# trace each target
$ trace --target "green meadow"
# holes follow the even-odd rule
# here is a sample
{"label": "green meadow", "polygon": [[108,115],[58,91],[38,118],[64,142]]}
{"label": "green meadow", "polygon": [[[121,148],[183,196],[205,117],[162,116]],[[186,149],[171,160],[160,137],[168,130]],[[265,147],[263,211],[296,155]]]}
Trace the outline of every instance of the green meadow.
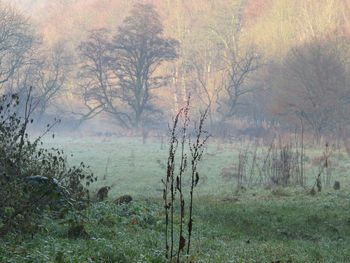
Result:
{"label": "green meadow", "polygon": [[[322,155],[322,149],[307,150],[305,160],[306,186],[271,187],[254,183],[251,187],[238,188],[234,178],[223,178],[222,169],[236,162],[239,150],[244,144],[226,144],[218,146],[216,142],[210,142],[199,168],[200,180],[194,196],[194,225],[191,257],[183,256],[182,262],[350,262],[350,187],[348,178],[349,158],[343,150],[334,151],[332,157],[331,184],[323,187],[321,192],[311,195],[310,190],[314,183],[319,168],[311,161]],[[91,194],[95,195],[97,189],[103,186],[111,186],[107,201],[94,203],[78,213],[70,212],[63,220],[52,220],[49,216],[45,216],[39,232],[32,236],[9,235],[0,246],[0,262],[166,262],[164,256],[164,218],[161,179],[165,176],[168,151],[168,145],[161,146],[160,142],[151,138],[143,145],[141,139],[129,138],[58,138],[46,142],[47,147],[63,146],[71,165],[77,164],[82,161],[88,164],[99,179],[91,188]],[[68,229],[73,219],[84,223],[86,234],[78,238],[69,237]],[[113,201],[123,194],[130,194],[134,198],[130,204],[118,206]],[[331,187],[336,179],[341,185],[341,190],[335,190]]]}

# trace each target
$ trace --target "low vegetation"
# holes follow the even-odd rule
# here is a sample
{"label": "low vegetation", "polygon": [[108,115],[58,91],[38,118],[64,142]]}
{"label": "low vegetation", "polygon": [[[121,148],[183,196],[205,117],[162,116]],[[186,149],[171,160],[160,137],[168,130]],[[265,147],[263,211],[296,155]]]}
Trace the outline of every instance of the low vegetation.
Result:
{"label": "low vegetation", "polygon": [[[349,247],[350,239],[349,191],[329,191],[313,197],[302,191],[284,189],[279,192],[263,191],[249,191],[226,198],[213,197],[201,198],[196,201],[193,247],[190,258],[183,262],[347,262],[350,257]],[[97,203],[81,212],[80,218],[86,231],[86,235],[75,237],[69,237],[68,232],[77,214],[69,214],[63,220],[53,220],[49,217],[45,217],[40,227],[40,231],[32,237],[9,235],[0,246],[1,262],[166,262],[164,255],[163,210],[160,199],[146,200],[139,198],[128,205],[118,206],[109,201]]]}

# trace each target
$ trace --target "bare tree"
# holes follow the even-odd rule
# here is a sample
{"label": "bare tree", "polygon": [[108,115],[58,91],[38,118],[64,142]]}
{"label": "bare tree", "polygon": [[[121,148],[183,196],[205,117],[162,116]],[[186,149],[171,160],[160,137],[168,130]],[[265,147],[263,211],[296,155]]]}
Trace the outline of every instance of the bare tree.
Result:
{"label": "bare tree", "polygon": [[32,29],[30,25],[27,21],[18,11],[13,8],[0,3],[0,84],[3,84],[10,80],[18,70],[23,64],[25,60],[27,55],[32,48],[35,37]]}
{"label": "bare tree", "polygon": [[322,133],[334,130],[341,118],[345,121],[344,110],[349,106],[348,95],[349,89],[347,81],[347,65],[346,56],[342,55],[344,51],[339,44],[333,41],[315,41],[293,49],[289,53],[285,59],[280,73],[280,79],[277,80],[277,84],[280,88],[279,93],[279,98],[284,106],[280,111],[282,115],[287,116],[292,111],[298,118],[302,118],[305,122],[312,130],[317,139]]}
{"label": "bare tree", "polygon": [[259,69],[260,65],[260,60],[258,55],[252,50],[240,56],[240,55],[233,54],[230,64],[224,71],[223,81],[220,89],[217,102],[218,104],[218,111],[221,116],[223,121],[233,117],[236,113],[237,109],[241,104],[241,99],[246,95],[254,91],[254,89],[246,84],[253,72]]}
{"label": "bare tree", "polygon": [[156,71],[163,62],[176,59],[177,55],[177,40],[163,37],[163,27],[160,21],[158,14],[152,5],[136,4],[130,14],[119,28],[119,33],[113,38],[112,47],[114,58],[111,62],[115,73],[118,78],[120,89],[117,95],[126,107],[124,112],[127,116],[125,120],[133,127],[138,128],[142,122],[152,119],[152,115],[160,111],[153,103],[154,96],[151,91],[166,85],[167,78],[161,75],[156,75]]}
{"label": "bare tree", "polygon": [[165,85],[168,77],[156,74],[161,64],[166,61],[174,60],[177,56],[176,48],[178,43],[174,40],[163,37],[163,28],[156,11],[152,5],[137,4],[132,10],[130,15],[124,20],[117,33],[110,42],[108,32],[104,29],[93,31],[87,40],[80,45],[80,56],[82,60],[82,65],[79,77],[84,80],[82,86],[84,90],[83,99],[89,111],[84,117],[88,118],[100,113],[105,112],[113,116],[124,128],[139,128],[145,123],[153,120],[160,111],[154,104],[154,95],[152,91]]}
{"label": "bare tree", "polygon": [[49,106],[53,105],[55,100],[61,95],[64,90],[64,87],[68,79],[71,66],[71,60],[65,49],[65,46],[61,43],[57,44],[51,49],[46,49],[39,43],[37,43],[28,54],[20,67],[4,86],[6,87],[6,91],[12,93],[16,93],[21,97],[25,98],[29,89],[32,89],[31,94],[32,98],[36,101],[34,112],[37,115],[42,116]]}
{"label": "bare tree", "polygon": [[16,93],[21,97],[26,98],[30,88],[32,97],[36,102],[35,114],[42,114],[59,94],[66,82],[69,70],[68,63],[69,60],[64,47],[62,44],[58,44],[51,50],[46,48],[27,19],[15,9],[9,6],[5,6],[0,1],[0,83],[3,93]]}
{"label": "bare tree", "polygon": [[43,114],[47,110],[49,106],[53,105],[56,99],[65,91],[65,87],[68,81],[70,73],[72,62],[67,51],[66,51],[63,43],[57,43],[48,53],[42,57],[36,74],[37,76],[37,82],[34,84],[36,87],[37,96],[39,100],[38,108],[37,110],[39,114]]}
{"label": "bare tree", "polygon": [[199,55],[192,59],[193,74],[195,74],[195,78],[196,86],[195,84],[196,94],[201,102],[208,110],[208,115],[210,123],[210,127],[213,128],[213,108],[218,95],[219,87],[218,88],[217,77],[219,71],[215,69],[212,69],[212,61],[205,56],[202,60],[200,55]]}
{"label": "bare tree", "polygon": [[217,102],[217,111],[221,116],[222,121],[232,118],[237,112],[238,107],[242,104],[242,97],[252,92],[254,90],[248,85],[248,81],[252,74],[254,72],[260,68],[260,57],[253,46],[246,47],[242,45],[241,37],[242,33],[242,14],[245,5],[245,1],[238,1],[232,11],[230,16],[224,15],[217,20],[222,21],[214,27],[211,27],[211,31],[215,37],[217,47],[220,51],[222,63],[221,67],[222,71],[222,83],[218,91]]}
{"label": "bare tree", "polygon": [[84,103],[88,110],[88,112],[81,115],[83,120],[91,118],[104,111],[111,113],[116,118],[123,123],[122,113],[120,109],[115,106],[114,101],[114,93],[117,88],[115,78],[110,68],[108,60],[111,56],[109,46],[109,32],[105,29],[99,29],[90,32],[86,41],[82,42],[78,48],[81,62],[81,65],[78,77],[81,83],[80,86],[82,90],[82,96]]}

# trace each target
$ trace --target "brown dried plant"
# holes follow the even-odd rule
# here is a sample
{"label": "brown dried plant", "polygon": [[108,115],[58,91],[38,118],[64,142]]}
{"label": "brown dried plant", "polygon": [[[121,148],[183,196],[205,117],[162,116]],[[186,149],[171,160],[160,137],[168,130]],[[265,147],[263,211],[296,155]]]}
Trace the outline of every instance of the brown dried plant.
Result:
{"label": "brown dried plant", "polygon": [[[209,110],[206,110],[200,114],[198,126],[194,123],[194,128],[190,129],[190,98],[189,96],[186,106],[179,110],[173,121],[170,131],[169,151],[168,156],[166,178],[162,180],[164,186],[163,193],[163,197],[165,213],[165,256],[170,261],[176,260],[176,262],[180,262],[181,255],[184,253],[187,244],[186,252],[188,256],[190,252],[191,241],[193,225],[193,192],[199,181],[198,165],[202,158],[209,135],[204,129],[204,124]],[[186,188],[183,182],[184,178],[188,173],[190,180],[188,202],[184,193],[187,193]],[[187,237],[185,231],[186,221],[187,223]],[[175,220],[175,216],[179,216],[179,220]],[[185,214],[186,208],[189,211]],[[187,202],[190,204],[186,207]],[[176,240],[178,244],[176,247]]]}

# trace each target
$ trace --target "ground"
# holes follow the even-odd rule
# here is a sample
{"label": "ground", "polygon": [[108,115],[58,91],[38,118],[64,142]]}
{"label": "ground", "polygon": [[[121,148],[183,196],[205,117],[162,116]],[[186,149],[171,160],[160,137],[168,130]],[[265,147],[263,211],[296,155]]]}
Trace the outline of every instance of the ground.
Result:
{"label": "ground", "polygon": [[[350,262],[350,188],[347,176],[349,160],[345,153],[341,151],[334,153],[332,181],[337,180],[341,182],[341,191],[336,191],[326,186],[321,192],[311,196],[310,191],[317,173],[317,167],[313,167],[310,160],[321,154],[322,149],[308,150],[307,179],[307,187],[268,188],[256,185],[245,190],[237,191],[236,182],[222,178],[220,174],[222,168],[230,164],[237,156],[237,152],[232,145],[219,150],[216,144],[212,143],[208,148],[200,169],[201,182],[196,190],[194,214],[194,232],[191,258],[182,259],[189,262]],[[106,185],[113,186],[108,201],[95,204],[79,214],[72,213],[62,220],[54,220],[46,217],[38,233],[33,236],[9,236],[0,246],[0,262],[164,262],[164,243],[163,224],[164,220],[161,195],[161,179],[164,175],[167,152],[167,148],[161,149],[159,141],[151,140],[144,145],[137,139],[112,139],[108,138],[74,139],[59,138],[53,142],[48,142],[50,146],[62,145],[68,155],[75,154],[70,159],[72,164],[83,161],[91,165],[91,168],[100,178],[95,188]],[[68,237],[68,229],[77,223],[82,224],[87,232],[83,235],[73,239]],[[118,206],[113,203],[114,198],[127,193],[135,197],[131,205]]]}

